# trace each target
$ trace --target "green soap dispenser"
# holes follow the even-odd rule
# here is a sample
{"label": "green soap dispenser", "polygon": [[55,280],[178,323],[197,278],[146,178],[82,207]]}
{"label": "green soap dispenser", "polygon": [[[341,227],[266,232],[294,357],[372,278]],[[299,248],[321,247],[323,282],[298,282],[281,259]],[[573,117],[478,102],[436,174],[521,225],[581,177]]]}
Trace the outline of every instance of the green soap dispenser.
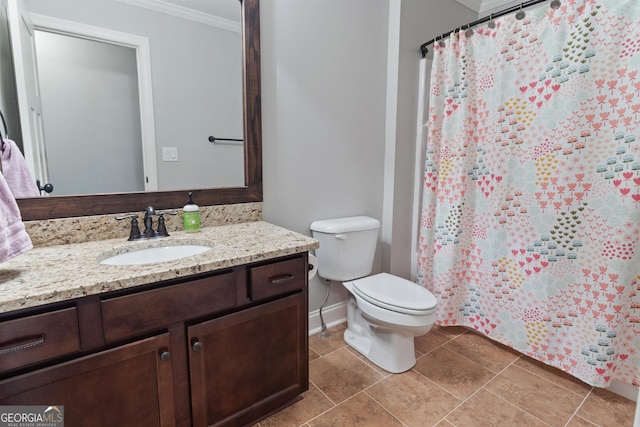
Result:
{"label": "green soap dispenser", "polygon": [[187,232],[196,232],[200,230],[200,215],[199,208],[193,201],[192,196],[192,192],[189,192],[187,204],[183,207],[184,229]]}

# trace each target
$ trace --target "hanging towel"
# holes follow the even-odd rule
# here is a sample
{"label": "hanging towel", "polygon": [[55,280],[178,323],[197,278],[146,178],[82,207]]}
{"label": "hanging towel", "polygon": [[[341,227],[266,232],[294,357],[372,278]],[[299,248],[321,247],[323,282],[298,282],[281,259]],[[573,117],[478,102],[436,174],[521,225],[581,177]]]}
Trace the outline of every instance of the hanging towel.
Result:
{"label": "hanging towel", "polygon": [[27,167],[26,162],[16,143],[6,138],[2,140],[2,153],[1,157],[2,165],[2,172],[14,198],[36,197],[41,196],[35,180]]}
{"label": "hanging towel", "polygon": [[32,248],[32,243],[29,236],[26,232],[17,203],[3,175],[0,173],[0,262],[6,261],[27,251]]}

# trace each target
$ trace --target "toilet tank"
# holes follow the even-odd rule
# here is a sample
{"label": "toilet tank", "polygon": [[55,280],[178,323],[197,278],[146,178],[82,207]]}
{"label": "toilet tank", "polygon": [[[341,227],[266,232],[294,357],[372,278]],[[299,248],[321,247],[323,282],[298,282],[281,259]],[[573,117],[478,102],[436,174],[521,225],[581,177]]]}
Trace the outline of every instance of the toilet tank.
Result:
{"label": "toilet tank", "polygon": [[348,217],[314,221],[310,227],[313,237],[319,241],[320,245],[315,254],[318,260],[318,274],[325,279],[340,281],[352,280],[366,276],[371,273],[376,247],[380,222],[376,219],[364,216]]}

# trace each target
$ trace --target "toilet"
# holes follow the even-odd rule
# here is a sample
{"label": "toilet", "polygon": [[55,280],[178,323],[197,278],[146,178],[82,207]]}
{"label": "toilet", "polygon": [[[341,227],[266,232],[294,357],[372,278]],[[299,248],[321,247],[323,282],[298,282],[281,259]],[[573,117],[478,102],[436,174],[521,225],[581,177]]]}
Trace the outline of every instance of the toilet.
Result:
{"label": "toilet", "polygon": [[313,237],[320,242],[320,247],[315,251],[318,262],[318,275],[329,280],[341,281],[350,294],[347,310],[347,329],[344,334],[345,342],[380,367],[392,373],[400,373],[410,369],[416,364],[414,345],[414,337],[426,334],[435,323],[437,299],[428,290],[417,284],[385,272],[368,277],[372,270],[380,223],[377,219],[364,216],[349,217],[314,221],[310,227]]}

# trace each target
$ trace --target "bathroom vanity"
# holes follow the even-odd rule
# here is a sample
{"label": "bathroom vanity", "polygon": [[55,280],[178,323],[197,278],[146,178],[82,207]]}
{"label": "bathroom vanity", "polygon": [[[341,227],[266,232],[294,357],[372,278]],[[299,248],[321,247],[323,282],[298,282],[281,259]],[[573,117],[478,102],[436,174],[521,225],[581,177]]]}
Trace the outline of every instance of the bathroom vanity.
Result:
{"label": "bathroom vanity", "polygon": [[[219,224],[230,219],[239,223],[206,227],[193,236],[170,228],[170,239],[186,244],[213,246],[208,252],[177,260],[140,265],[103,265],[98,261],[145,242],[127,242],[124,221],[116,225],[112,215],[140,211],[151,205],[165,209],[184,205],[186,191],[161,191],[89,194],[78,196],[39,197],[16,200],[36,249],[0,265],[0,405],[64,405],[65,426],[163,426],[250,425],[298,398],[308,387],[308,363],[307,252],[319,246],[316,240],[260,221],[262,196],[262,145],[259,0],[241,0],[243,133],[244,145],[244,184],[238,187],[194,189],[194,201],[215,211],[215,222],[202,213],[202,224]],[[62,231],[59,220],[66,220],[70,229]]]}
{"label": "bathroom vanity", "polygon": [[[37,248],[0,266],[0,405],[64,405],[65,426],[166,426],[249,425],[298,399],[308,387],[308,316],[307,293],[308,250],[318,247],[314,239],[259,221],[204,229],[197,236],[197,242],[209,241],[212,249],[200,255],[162,263],[128,266],[103,265],[98,262],[105,251],[126,250],[137,244],[119,239]],[[175,233],[169,238],[183,244],[195,238],[185,233]]]}

